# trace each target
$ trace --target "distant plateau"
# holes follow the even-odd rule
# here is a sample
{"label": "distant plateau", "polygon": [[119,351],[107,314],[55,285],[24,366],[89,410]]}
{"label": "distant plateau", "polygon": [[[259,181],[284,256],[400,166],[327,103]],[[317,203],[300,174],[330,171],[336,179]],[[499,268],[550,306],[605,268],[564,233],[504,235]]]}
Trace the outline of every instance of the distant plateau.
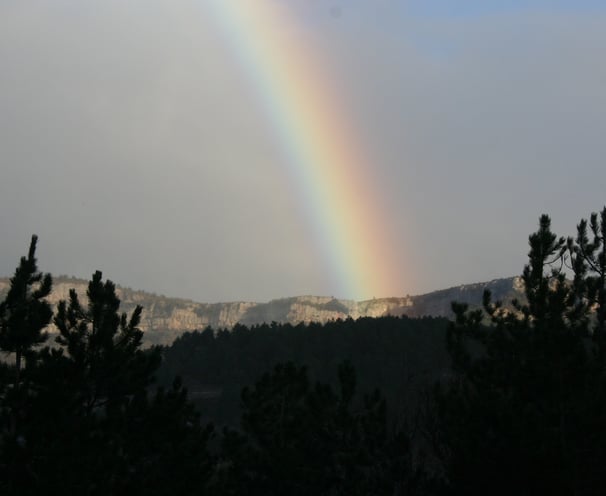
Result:
{"label": "distant plateau", "polygon": [[[331,320],[366,317],[399,316],[419,317],[423,316],[452,317],[451,301],[466,302],[472,307],[481,306],[483,291],[489,288],[495,300],[508,301],[513,298],[523,299],[523,285],[520,277],[510,277],[480,283],[468,284],[414,296],[380,298],[362,301],[345,300],[322,296],[303,296],[280,298],[264,303],[247,302],[201,303],[186,299],[174,298],[118,286],[117,294],[121,301],[121,312],[131,313],[137,304],[143,307],[141,328],[144,332],[144,342],[147,346],[155,344],[168,345],[185,332],[204,329],[209,326],[215,329],[231,329],[237,324],[249,326],[272,322],[296,324],[315,322],[323,323]],[[68,299],[70,289],[75,289],[84,303],[88,280],[60,276],[53,279],[53,292],[48,299],[51,304],[57,305],[59,301]],[[0,299],[4,299],[10,283],[9,278],[0,278]]]}

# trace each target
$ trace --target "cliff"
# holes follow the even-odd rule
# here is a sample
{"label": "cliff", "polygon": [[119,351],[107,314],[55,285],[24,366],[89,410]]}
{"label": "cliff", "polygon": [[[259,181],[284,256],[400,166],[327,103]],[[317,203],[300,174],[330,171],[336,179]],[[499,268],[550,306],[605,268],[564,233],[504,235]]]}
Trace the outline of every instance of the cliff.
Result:
{"label": "cliff", "polygon": [[[495,280],[488,282],[460,286],[416,296],[381,298],[363,301],[341,300],[330,297],[314,296],[302,296],[278,299],[265,303],[243,302],[213,303],[200,303],[184,299],[171,298],[118,286],[117,293],[122,302],[120,311],[129,313],[138,305],[143,306],[141,328],[145,333],[145,344],[169,344],[183,332],[203,329],[209,326],[216,328],[231,328],[238,323],[250,326],[264,322],[297,323],[322,322],[339,319],[393,315],[424,316],[451,316],[450,305],[452,301],[466,302],[473,306],[480,305],[484,289],[491,289],[494,299],[508,300],[513,297],[522,298],[523,290],[520,279],[516,277]],[[55,277],[53,281],[53,292],[48,299],[51,304],[57,305],[59,301],[68,299],[69,290],[74,287],[84,303],[88,281],[67,277]],[[4,298],[9,286],[9,278],[0,278],[0,299]]]}

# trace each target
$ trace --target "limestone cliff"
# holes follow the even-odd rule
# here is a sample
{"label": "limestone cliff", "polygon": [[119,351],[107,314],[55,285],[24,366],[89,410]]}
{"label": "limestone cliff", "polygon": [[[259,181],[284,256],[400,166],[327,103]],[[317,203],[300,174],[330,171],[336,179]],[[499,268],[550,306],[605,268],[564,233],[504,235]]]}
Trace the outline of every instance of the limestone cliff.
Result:
{"label": "limestone cliff", "polygon": [[[523,289],[520,278],[496,279],[489,282],[459,286],[422,295],[375,299],[357,302],[352,300],[341,300],[330,297],[312,296],[303,296],[278,299],[265,303],[243,302],[215,303],[199,303],[189,300],[166,297],[122,287],[117,287],[117,293],[122,302],[121,311],[129,313],[139,304],[144,308],[141,327],[145,333],[145,344],[169,344],[183,332],[203,329],[210,326],[216,329],[231,328],[236,324],[253,325],[265,322],[288,322],[293,324],[326,321],[339,319],[393,315],[405,315],[416,317],[427,315],[436,316],[451,316],[450,305],[452,301],[466,302],[474,306],[480,305],[484,289],[490,289],[495,299],[509,300],[513,297],[521,298]],[[70,288],[75,288],[84,303],[88,281],[66,277],[54,277],[53,291],[48,300],[54,305],[68,298]],[[3,299],[9,285],[8,278],[0,278],[0,299]]]}

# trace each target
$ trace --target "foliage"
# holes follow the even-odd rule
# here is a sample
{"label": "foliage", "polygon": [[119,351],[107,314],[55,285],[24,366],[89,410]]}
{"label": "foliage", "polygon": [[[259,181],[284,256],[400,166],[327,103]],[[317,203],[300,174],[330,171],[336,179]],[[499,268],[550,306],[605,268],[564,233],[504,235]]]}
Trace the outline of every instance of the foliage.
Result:
{"label": "foliage", "polygon": [[52,317],[52,311],[49,304],[43,299],[51,293],[52,281],[50,274],[44,274],[38,271],[35,255],[37,236],[33,235],[31,241],[28,256],[21,258],[20,263],[10,281],[10,288],[5,299],[0,305],[0,349],[6,353],[11,353],[15,355],[16,375],[14,386],[19,387],[19,376],[22,364],[22,358],[34,352],[34,347],[46,341],[46,334],[42,331],[49,323]]}
{"label": "foliage", "polygon": [[[549,216],[542,215],[538,230],[529,237],[529,262],[522,274],[527,303],[513,302],[514,311],[506,311],[500,302],[492,302],[489,293],[485,294],[484,310],[468,311],[466,305],[452,304],[456,317],[448,332],[448,346],[453,362],[453,374],[449,382],[436,386],[434,415],[427,418],[428,433],[443,464],[444,474],[449,483],[452,494],[545,494],[560,495],[599,494],[603,493],[602,467],[606,459],[606,429],[602,426],[606,408],[606,358],[604,342],[604,286],[606,207],[599,216],[592,214],[590,225],[595,238],[589,243],[586,232],[586,220],[579,223],[576,239],[558,238],[551,230]],[[572,269],[573,281],[565,278],[565,267]],[[485,313],[490,319],[490,326],[481,325]]]}
{"label": "foliage", "polygon": [[243,411],[241,432],[225,429],[222,468],[219,472],[216,488],[220,494],[283,495],[383,495],[408,494],[427,486],[428,482],[420,470],[414,467],[409,438],[402,430],[392,434],[387,427],[385,401],[378,391],[364,397],[360,405],[355,402],[356,375],[350,363],[344,362],[339,368],[339,388],[336,393],[329,385],[320,383],[312,384],[309,380],[306,368],[289,363],[277,365],[271,374],[266,372],[253,388],[245,388],[242,393]]}
{"label": "foliage", "polygon": [[54,322],[60,333],[56,341],[63,346],[66,355],[64,365],[72,383],[70,390],[77,393],[77,403],[83,408],[82,415],[91,415],[103,406],[109,410],[123,407],[121,403],[146,388],[150,383],[154,372],[160,364],[159,349],[153,349],[146,353],[140,349],[143,332],[137,328],[140,321],[142,308],[138,305],[129,320],[126,314],[118,315],[120,302],[115,293],[115,287],[111,281],[102,282],[102,273],[97,271],[90,282],[87,293],[89,302],[87,310],[82,307],[75,290],[70,291],[68,304],[64,301],[59,303]]}
{"label": "foliage", "polygon": [[280,363],[292,362],[298,366],[306,366],[311,380],[330,384],[334,389],[339,386],[334,372],[343,361],[349,361],[357,372],[358,389],[368,392],[380,387],[390,407],[390,421],[395,421],[402,416],[411,417],[421,391],[434,382],[448,369],[449,360],[444,343],[448,320],[440,318],[411,319],[404,317],[385,317],[340,320],[321,324],[266,324],[249,327],[238,324],[232,331],[207,329],[201,332],[185,333],[163,350],[164,361],[159,372],[161,381],[168,385],[174,375],[182,376],[192,393],[197,394],[196,401],[206,416],[216,423],[238,426],[241,413],[240,391]]}
{"label": "foliage", "polygon": [[[0,350],[14,359],[14,365],[0,364],[0,442],[7,447],[18,447],[24,442],[23,431],[28,422],[29,400],[33,386],[30,382],[29,372],[35,363],[37,355],[37,346],[45,341],[47,335],[43,331],[52,318],[52,310],[44,298],[51,292],[52,282],[51,274],[43,274],[38,271],[35,255],[37,238],[34,234],[31,239],[28,256],[22,257],[13,277],[10,281],[10,287],[5,299],[0,304]],[[0,453],[0,475],[7,463],[3,449]],[[15,473],[16,477],[24,478],[28,475],[21,470]],[[25,359],[25,368],[22,360]],[[18,465],[24,469],[23,464]]]}
{"label": "foliage", "polygon": [[2,318],[2,350],[25,356],[27,360],[19,383],[19,362],[1,368],[0,379],[3,393],[0,441],[0,491],[4,494],[55,493],[60,491],[72,494],[187,494],[204,489],[213,463],[206,446],[212,434],[212,427],[203,427],[179,379],[171,387],[152,390],[154,375],[160,363],[160,349],[141,350],[142,333],[138,328],[142,308],[137,308],[130,317],[118,313],[120,302],[110,281],[103,282],[100,271],[94,274],[88,288],[88,306],[82,306],[74,290],[70,292],[70,300],[59,304],[54,322],[59,332],[56,347],[36,348],[44,339],[43,329],[53,314],[43,299],[50,290],[50,276],[44,277],[37,272],[34,255],[35,236],[27,259],[23,258],[15,274],[6,300],[0,306]]}

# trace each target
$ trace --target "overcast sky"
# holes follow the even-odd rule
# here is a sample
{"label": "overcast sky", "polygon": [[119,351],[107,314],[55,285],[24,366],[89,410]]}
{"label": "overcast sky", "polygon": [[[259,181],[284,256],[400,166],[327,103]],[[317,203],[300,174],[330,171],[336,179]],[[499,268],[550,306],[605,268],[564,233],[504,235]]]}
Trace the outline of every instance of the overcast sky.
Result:
{"label": "overcast sky", "polygon": [[[0,0],[0,275],[11,275],[33,232],[39,235],[38,259],[42,270],[88,278],[96,268],[120,285],[202,301],[254,300],[308,294],[361,298],[375,295],[347,294],[332,280],[297,193],[284,169],[284,152],[248,74],[203,0],[55,0],[51,1]],[[288,8],[288,22],[322,57],[328,74],[337,84],[387,209],[385,219],[402,254],[401,264],[392,268],[403,295],[519,274],[526,259],[528,234],[535,229],[540,213],[550,213],[557,233],[572,234],[578,220],[606,204],[606,5],[603,1],[260,0]]]}

